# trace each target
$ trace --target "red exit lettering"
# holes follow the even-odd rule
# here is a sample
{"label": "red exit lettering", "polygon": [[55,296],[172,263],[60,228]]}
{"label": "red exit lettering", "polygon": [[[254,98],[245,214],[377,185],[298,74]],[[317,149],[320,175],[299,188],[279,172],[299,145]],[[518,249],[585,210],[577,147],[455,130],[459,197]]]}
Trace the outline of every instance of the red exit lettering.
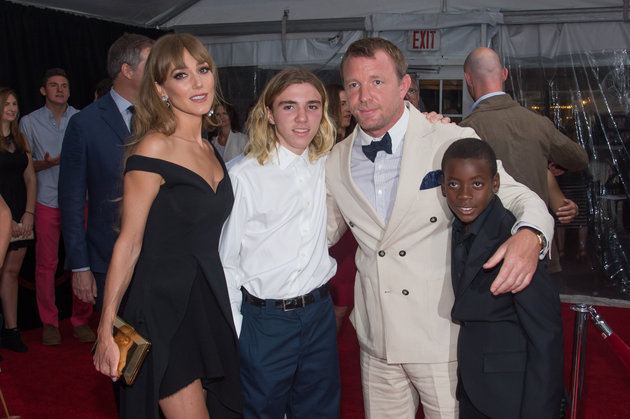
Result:
{"label": "red exit lettering", "polygon": [[435,30],[415,30],[409,32],[409,49],[414,50],[434,50],[439,49],[439,33]]}

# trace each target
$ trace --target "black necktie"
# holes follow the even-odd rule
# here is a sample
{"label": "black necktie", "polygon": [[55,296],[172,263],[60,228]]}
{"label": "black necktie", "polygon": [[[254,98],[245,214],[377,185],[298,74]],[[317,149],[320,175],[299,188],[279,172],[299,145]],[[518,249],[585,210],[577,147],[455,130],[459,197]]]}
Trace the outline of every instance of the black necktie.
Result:
{"label": "black necktie", "polygon": [[135,113],[135,106],[133,105],[129,105],[127,109],[133,116]]}
{"label": "black necktie", "polygon": [[368,159],[374,162],[376,156],[379,151],[384,151],[389,154],[392,154],[392,146],[390,134],[386,133],[380,141],[372,141],[370,144],[362,146],[363,152]]}

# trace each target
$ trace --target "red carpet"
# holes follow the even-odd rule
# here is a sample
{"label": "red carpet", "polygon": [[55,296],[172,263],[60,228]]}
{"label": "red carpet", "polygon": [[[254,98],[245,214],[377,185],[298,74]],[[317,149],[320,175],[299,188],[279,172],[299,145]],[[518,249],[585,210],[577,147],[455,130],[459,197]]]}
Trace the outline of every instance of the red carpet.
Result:
{"label": "red carpet", "polygon": [[[67,319],[61,323],[62,345],[54,347],[46,347],[41,344],[41,328],[23,332],[23,339],[30,349],[27,353],[21,354],[0,350],[4,359],[0,364],[0,385],[11,415],[21,415],[22,419],[93,418],[117,418],[110,381],[93,370],[89,344],[82,344],[72,337],[72,327]],[[630,418],[630,374],[590,323],[589,325],[585,377],[582,405],[583,418]],[[358,346],[352,326],[347,321],[343,326],[339,339],[339,348],[342,388],[341,419],[364,418],[360,384],[358,354]],[[606,307],[597,307],[600,314],[624,341],[630,342],[630,310]],[[563,315],[565,327],[565,360],[566,382],[569,382],[573,327],[573,313],[563,303]],[[94,318],[91,325],[95,328],[98,319]],[[0,405],[0,418],[5,416]]]}

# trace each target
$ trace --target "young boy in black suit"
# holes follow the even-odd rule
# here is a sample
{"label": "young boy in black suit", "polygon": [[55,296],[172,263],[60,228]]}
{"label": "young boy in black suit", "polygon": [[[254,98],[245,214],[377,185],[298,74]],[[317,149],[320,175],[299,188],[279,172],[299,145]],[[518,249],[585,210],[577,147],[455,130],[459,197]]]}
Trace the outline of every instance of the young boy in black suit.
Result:
{"label": "young boy in black suit", "polygon": [[563,396],[563,335],[558,292],[541,261],[529,286],[519,293],[494,296],[489,290],[501,266],[486,270],[482,268],[483,264],[510,235],[516,218],[502,204],[495,194],[500,186],[495,153],[488,144],[477,139],[468,138],[456,141],[445,152],[442,162],[442,192],[455,216],[452,235],[452,279],[455,301],[451,314],[454,321],[460,324],[458,347],[458,383],[456,395],[460,403],[460,418],[557,418],[560,413],[561,400]]}

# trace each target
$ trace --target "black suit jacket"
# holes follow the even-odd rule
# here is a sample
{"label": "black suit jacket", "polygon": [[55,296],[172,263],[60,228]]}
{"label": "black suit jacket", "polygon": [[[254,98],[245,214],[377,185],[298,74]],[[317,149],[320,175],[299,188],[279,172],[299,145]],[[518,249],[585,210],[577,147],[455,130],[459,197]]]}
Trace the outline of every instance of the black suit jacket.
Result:
{"label": "black suit jacket", "polygon": [[[493,418],[558,418],[563,391],[563,339],[559,295],[544,266],[544,262],[540,262],[531,284],[524,290],[516,294],[504,294],[494,297],[489,290],[500,268],[485,270],[481,266],[511,234],[510,230],[515,221],[514,216],[503,207],[499,199],[495,198],[487,208],[488,213],[478,233],[474,238],[460,280],[453,279],[455,301],[452,311],[452,318],[461,324],[458,345],[458,371],[460,379],[458,386],[463,386],[469,398],[478,410]],[[458,263],[453,253],[452,264]],[[458,267],[453,265],[453,273]]]}
{"label": "black suit jacket", "polygon": [[[116,200],[122,197],[122,178],[125,146],[130,134],[110,92],[72,117],[65,132],[60,161],[59,200],[63,236],[66,249],[67,267],[73,269],[90,266],[93,272],[106,273],[108,268],[117,234],[116,228],[119,218],[119,204]],[[86,195],[88,199],[87,231],[85,227],[85,209]]]}

